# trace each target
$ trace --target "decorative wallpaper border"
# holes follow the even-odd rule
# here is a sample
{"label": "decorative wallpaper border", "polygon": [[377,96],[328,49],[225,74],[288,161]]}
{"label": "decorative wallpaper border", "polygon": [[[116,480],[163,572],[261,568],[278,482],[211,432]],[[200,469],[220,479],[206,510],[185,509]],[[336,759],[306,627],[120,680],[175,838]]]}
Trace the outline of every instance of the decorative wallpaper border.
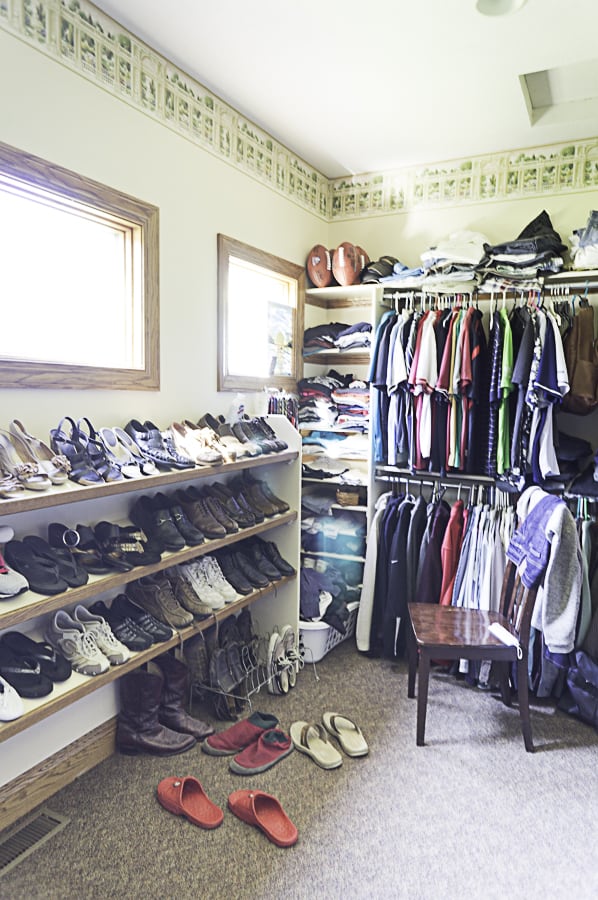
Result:
{"label": "decorative wallpaper border", "polygon": [[521,198],[598,188],[598,139],[484,156],[422,167],[328,179],[227,104],[85,0],[0,0],[0,27],[93,82],[104,89],[328,222],[407,212],[414,209]]}

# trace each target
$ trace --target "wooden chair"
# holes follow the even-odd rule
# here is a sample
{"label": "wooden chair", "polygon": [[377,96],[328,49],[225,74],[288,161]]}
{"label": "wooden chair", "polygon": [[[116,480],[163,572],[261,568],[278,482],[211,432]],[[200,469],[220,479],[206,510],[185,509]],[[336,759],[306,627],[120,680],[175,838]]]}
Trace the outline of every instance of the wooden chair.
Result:
{"label": "wooden chair", "polygon": [[[424,745],[430,666],[431,660],[490,660],[497,665],[500,678],[501,697],[506,706],[511,706],[511,688],[509,680],[509,669],[516,662],[518,701],[521,725],[526,751],[534,751],[529,710],[528,675],[528,649],[531,617],[538,588],[528,589],[522,583],[513,563],[508,562],[503,581],[499,613],[423,603],[409,603],[408,608],[411,624],[408,640],[409,672],[408,679],[408,698],[415,697],[416,672],[419,668],[416,742],[419,747]],[[519,645],[510,645],[502,642],[489,631],[491,623],[498,623],[517,639]]]}

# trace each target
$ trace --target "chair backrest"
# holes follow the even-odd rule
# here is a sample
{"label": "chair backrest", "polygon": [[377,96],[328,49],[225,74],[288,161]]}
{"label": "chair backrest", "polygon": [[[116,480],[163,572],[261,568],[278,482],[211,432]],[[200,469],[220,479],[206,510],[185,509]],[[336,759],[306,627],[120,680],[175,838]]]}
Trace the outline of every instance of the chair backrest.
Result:
{"label": "chair backrest", "polygon": [[508,561],[503,580],[501,593],[500,608],[501,613],[508,621],[517,633],[520,644],[526,648],[528,647],[532,613],[534,608],[538,587],[528,588],[524,585],[513,562]]}

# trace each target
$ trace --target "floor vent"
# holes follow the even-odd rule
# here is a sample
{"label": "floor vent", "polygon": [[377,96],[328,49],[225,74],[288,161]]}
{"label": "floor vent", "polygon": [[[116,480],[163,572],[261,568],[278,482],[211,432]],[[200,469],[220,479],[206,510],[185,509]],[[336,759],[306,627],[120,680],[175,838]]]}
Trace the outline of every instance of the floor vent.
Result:
{"label": "floor vent", "polygon": [[0,837],[0,877],[4,875],[49,839],[58,833],[69,823],[70,819],[43,807],[31,817]]}

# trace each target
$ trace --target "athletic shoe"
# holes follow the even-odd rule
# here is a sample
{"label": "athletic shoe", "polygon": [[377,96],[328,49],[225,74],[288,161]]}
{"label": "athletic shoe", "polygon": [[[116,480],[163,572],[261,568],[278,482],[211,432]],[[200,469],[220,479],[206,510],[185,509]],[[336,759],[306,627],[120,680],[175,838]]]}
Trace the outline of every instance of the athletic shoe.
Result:
{"label": "athletic shoe", "polygon": [[64,610],[59,610],[52,616],[45,633],[46,638],[69,662],[74,670],[86,675],[97,675],[107,671],[110,667],[110,661],[99,648],[93,634],[85,630],[82,624],[76,621]]}
{"label": "athletic shoe", "polygon": [[130,657],[130,653],[127,647],[116,638],[106,620],[99,615],[92,613],[82,605],[77,605],[72,619],[82,625],[86,632],[92,634],[100,651],[107,657],[112,665],[120,665],[126,662]]}

